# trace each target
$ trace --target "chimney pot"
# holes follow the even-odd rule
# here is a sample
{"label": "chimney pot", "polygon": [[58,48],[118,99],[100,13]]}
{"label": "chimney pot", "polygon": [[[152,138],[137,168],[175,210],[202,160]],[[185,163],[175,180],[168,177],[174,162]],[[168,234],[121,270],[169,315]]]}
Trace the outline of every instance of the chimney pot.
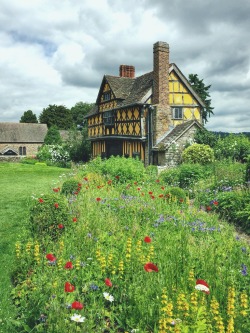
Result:
{"label": "chimney pot", "polygon": [[120,73],[120,77],[125,77],[134,78],[135,76],[135,67],[130,65],[120,65],[119,71]]}

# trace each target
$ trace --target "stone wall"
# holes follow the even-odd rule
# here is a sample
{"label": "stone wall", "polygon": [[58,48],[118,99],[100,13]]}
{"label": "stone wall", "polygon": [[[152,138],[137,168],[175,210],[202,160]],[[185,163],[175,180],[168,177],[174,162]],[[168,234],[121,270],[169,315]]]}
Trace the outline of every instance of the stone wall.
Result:
{"label": "stone wall", "polygon": [[[6,144],[0,143],[0,152],[4,150],[5,149],[10,149],[16,151],[19,155],[19,147],[26,147],[26,156],[36,155],[38,151],[38,148],[42,146],[42,143],[14,143],[16,144],[8,143],[10,144],[4,143]],[[13,155],[9,155],[9,157],[13,157]],[[8,155],[3,155],[6,157],[8,157]]]}
{"label": "stone wall", "polygon": [[166,150],[160,151],[158,153],[158,165],[161,166],[169,167],[173,167],[177,165],[181,162],[181,156],[182,152],[188,144],[189,144],[193,141],[194,135],[197,129],[195,126],[193,126],[181,136],[174,141],[172,143]]}

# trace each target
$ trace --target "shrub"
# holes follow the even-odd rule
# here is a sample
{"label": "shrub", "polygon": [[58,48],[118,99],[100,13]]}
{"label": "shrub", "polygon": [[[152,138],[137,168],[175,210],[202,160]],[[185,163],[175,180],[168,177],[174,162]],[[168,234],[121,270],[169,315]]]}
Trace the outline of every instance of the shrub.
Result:
{"label": "shrub", "polygon": [[184,163],[198,163],[203,165],[214,162],[214,154],[213,150],[210,146],[202,144],[193,144],[184,150],[182,154],[182,158]]}
{"label": "shrub", "polygon": [[64,182],[62,186],[61,193],[67,196],[68,195],[73,194],[80,191],[81,185],[77,180],[73,179],[69,179]]}
{"label": "shrub", "polygon": [[221,217],[225,218],[228,221],[235,224],[240,227],[246,231],[250,229],[248,225],[250,221],[250,217],[249,213],[250,213],[249,207],[250,193],[245,191],[234,191],[230,192],[221,192],[217,194],[218,206],[218,211]]}
{"label": "shrub", "polygon": [[200,180],[207,177],[208,176],[208,172],[206,171],[205,167],[200,165],[201,164],[182,164],[179,169],[179,186],[182,188],[186,188],[191,187]]}
{"label": "shrub", "polygon": [[67,201],[65,197],[54,194],[48,194],[38,199],[33,205],[30,210],[30,228],[36,239],[37,237],[42,239],[48,237],[54,240],[58,238],[65,228],[69,227],[69,214]]}
{"label": "shrub", "polygon": [[242,135],[231,134],[224,138],[220,138],[214,148],[215,156],[217,159],[221,160],[226,158],[235,161],[244,162],[249,154],[250,152],[250,142],[249,138],[243,135]]}
{"label": "shrub", "polygon": [[136,181],[143,180],[145,175],[145,170],[143,162],[136,158],[127,158],[118,156],[116,157],[112,156],[108,159],[103,160],[99,157],[96,158],[89,163],[87,169],[85,169],[86,172],[90,171],[91,172],[96,172],[102,175],[117,179],[121,182],[132,181],[130,180]]}
{"label": "shrub", "polygon": [[70,161],[70,157],[68,152],[67,151],[65,146],[57,145],[43,145],[39,151],[36,157],[40,160],[39,161],[52,163],[50,164],[53,165],[64,167],[69,167],[68,162]]}
{"label": "shrub", "polygon": [[198,129],[195,134],[194,139],[196,143],[201,144],[209,145],[212,149],[216,144],[218,139],[216,135],[216,134],[207,130],[203,128],[204,129]]}
{"label": "shrub", "polygon": [[159,178],[165,183],[169,185],[178,186],[179,184],[179,180],[180,168],[175,167],[177,168],[173,168],[167,169],[165,170],[160,173]]}
{"label": "shrub", "polygon": [[250,155],[248,155],[247,159],[246,168],[245,176],[245,180],[248,184],[250,181]]}
{"label": "shrub", "polygon": [[165,192],[167,196],[170,195],[169,198],[171,200],[176,200],[176,201],[181,203],[185,202],[186,197],[186,193],[185,192],[182,188],[178,187],[170,187],[166,189]]}

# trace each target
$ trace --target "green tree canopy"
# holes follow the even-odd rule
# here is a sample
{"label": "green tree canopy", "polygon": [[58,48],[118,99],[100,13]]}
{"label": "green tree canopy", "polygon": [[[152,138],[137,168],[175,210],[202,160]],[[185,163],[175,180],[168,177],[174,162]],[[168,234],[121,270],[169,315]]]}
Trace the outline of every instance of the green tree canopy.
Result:
{"label": "green tree canopy", "polygon": [[46,135],[44,139],[44,144],[49,145],[57,144],[61,144],[62,143],[62,139],[61,138],[60,133],[57,127],[53,125],[48,130]]}
{"label": "green tree canopy", "polygon": [[58,129],[68,129],[72,127],[73,123],[72,117],[71,110],[66,107],[63,105],[49,105],[48,107],[43,109],[42,113],[40,114],[39,119],[40,123],[46,123],[49,128],[54,125],[58,127]]}
{"label": "green tree canopy", "polygon": [[25,111],[23,115],[22,115],[20,119],[20,123],[38,123],[37,117],[36,114],[33,113],[32,110],[28,110],[26,111]]}
{"label": "green tree canopy", "polygon": [[77,103],[71,109],[71,110],[73,122],[76,126],[79,125],[83,124],[84,118],[85,115],[90,111],[94,104],[85,103],[81,101]]}
{"label": "green tree canopy", "polygon": [[211,101],[209,91],[211,85],[206,86],[203,81],[203,79],[199,79],[197,74],[189,74],[189,83],[190,83],[192,87],[202,100],[204,102],[205,106],[205,107],[202,111],[202,118],[204,123],[206,123],[213,112],[213,107],[211,107]]}

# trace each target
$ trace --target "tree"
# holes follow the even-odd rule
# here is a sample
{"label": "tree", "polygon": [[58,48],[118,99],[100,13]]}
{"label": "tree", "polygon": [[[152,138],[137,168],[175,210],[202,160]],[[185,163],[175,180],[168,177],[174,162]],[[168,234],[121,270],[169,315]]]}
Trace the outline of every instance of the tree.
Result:
{"label": "tree", "polygon": [[37,117],[36,114],[35,114],[30,110],[26,111],[25,111],[23,115],[22,115],[20,119],[20,123],[38,123]]}
{"label": "tree", "polygon": [[209,91],[211,85],[205,86],[205,85],[202,78],[202,80],[199,79],[197,74],[189,74],[189,83],[190,83],[192,87],[202,100],[204,102],[205,106],[202,111],[202,118],[204,123],[206,123],[213,112],[213,107],[211,107],[211,101]]}
{"label": "tree", "polygon": [[76,103],[75,106],[72,107],[71,110],[73,122],[76,126],[78,125],[82,125],[84,121],[84,116],[92,109],[94,104],[84,103],[80,101],[81,102]]}
{"label": "tree", "polygon": [[51,126],[48,130],[46,135],[44,139],[44,144],[47,145],[61,144],[62,142],[62,141],[59,130],[58,129],[56,126]]}
{"label": "tree", "polygon": [[77,127],[70,129],[68,138],[66,141],[66,148],[69,153],[70,157],[72,161],[77,162],[83,161],[86,162],[90,159],[91,151],[91,147],[90,143],[87,139],[87,126],[84,126],[80,131],[75,128]]}
{"label": "tree", "polygon": [[71,110],[66,107],[63,105],[49,105],[48,107],[43,109],[42,113],[40,114],[39,119],[40,123],[44,123],[47,124],[48,128],[49,128],[54,125],[58,127],[58,129],[68,129],[72,127],[73,123],[72,117]]}

